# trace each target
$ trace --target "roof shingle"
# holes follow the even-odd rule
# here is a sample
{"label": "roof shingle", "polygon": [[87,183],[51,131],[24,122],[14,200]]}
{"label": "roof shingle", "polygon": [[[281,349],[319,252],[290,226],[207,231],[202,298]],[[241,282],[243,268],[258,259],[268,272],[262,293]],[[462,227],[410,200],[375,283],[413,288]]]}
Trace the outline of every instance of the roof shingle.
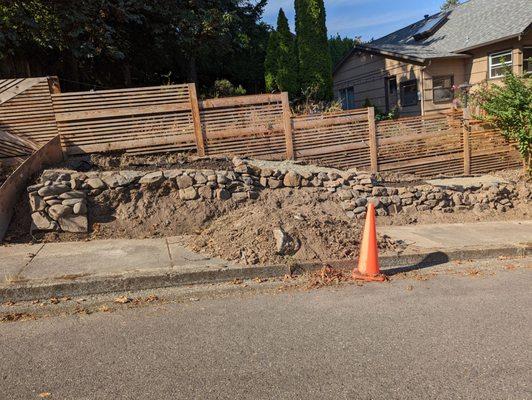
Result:
{"label": "roof shingle", "polygon": [[469,0],[456,7],[451,11],[445,24],[432,35],[422,40],[416,41],[413,37],[414,33],[427,21],[424,19],[378,39],[365,44],[360,47],[398,54],[422,60],[434,58],[453,57],[460,57],[462,52],[482,45],[517,36],[525,31],[532,24],[532,0]]}

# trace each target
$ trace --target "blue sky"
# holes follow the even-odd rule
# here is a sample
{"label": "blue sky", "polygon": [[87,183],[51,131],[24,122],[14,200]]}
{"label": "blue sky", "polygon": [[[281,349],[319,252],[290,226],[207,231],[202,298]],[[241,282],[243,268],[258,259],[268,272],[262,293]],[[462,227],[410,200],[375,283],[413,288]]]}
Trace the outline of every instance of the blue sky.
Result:
{"label": "blue sky", "polygon": [[[438,12],[444,0],[324,0],[326,9],[328,34],[330,36],[338,33],[342,36],[354,37],[361,36],[363,40],[375,39],[418,20],[423,18],[424,14],[432,14]],[[269,0],[263,17],[264,21],[275,27],[278,10],[282,7],[290,21],[292,31],[294,27],[293,21],[294,17],[294,0]]]}

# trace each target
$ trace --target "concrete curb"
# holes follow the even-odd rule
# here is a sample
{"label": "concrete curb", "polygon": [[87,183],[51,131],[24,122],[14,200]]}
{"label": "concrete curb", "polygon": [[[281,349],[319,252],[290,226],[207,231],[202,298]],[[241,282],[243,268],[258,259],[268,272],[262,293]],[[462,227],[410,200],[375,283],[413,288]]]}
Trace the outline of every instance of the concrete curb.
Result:
{"label": "concrete curb", "polygon": [[[291,274],[298,274],[319,269],[325,264],[338,268],[349,269],[353,268],[356,264],[353,260],[333,260],[325,262],[303,262],[293,266],[280,265],[266,266],[258,266],[204,271],[206,270],[181,272],[169,271],[159,271],[147,273],[132,273],[116,276],[95,276],[68,281],[63,279],[59,279],[55,281],[40,281],[28,283],[11,284],[0,288],[0,302],[13,301],[22,301],[69,296],[78,296],[105,293],[131,291],[198,284],[219,283],[239,279],[245,279],[279,277]],[[532,245],[495,248],[475,248],[450,250],[446,252],[438,251],[384,256],[379,259],[382,271],[389,275],[420,269],[441,264],[455,260],[476,260],[500,257],[524,257],[531,254]]]}

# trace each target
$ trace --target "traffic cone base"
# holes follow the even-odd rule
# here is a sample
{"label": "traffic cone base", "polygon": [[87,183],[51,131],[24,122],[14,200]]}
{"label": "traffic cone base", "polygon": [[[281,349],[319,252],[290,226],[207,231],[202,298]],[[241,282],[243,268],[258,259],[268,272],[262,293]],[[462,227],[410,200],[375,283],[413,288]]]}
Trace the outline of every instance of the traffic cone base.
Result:
{"label": "traffic cone base", "polygon": [[354,270],[352,275],[353,279],[358,280],[378,282],[383,282],[387,280],[387,276],[383,275],[384,274],[370,275],[364,275],[355,270]]}

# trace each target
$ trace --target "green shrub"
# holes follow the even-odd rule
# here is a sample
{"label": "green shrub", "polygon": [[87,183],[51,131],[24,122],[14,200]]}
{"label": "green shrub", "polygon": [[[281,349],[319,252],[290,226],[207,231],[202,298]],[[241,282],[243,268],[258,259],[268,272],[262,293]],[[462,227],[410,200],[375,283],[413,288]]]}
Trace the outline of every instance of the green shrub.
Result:
{"label": "green shrub", "polygon": [[471,95],[473,104],[476,105],[484,112],[474,116],[479,119],[494,126],[500,130],[506,139],[516,141],[520,153],[530,169],[530,160],[532,137],[532,78],[528,76],[517,76],[509,69],[505,71],[502,85],[495,84],[489,85],[485,83]]}

